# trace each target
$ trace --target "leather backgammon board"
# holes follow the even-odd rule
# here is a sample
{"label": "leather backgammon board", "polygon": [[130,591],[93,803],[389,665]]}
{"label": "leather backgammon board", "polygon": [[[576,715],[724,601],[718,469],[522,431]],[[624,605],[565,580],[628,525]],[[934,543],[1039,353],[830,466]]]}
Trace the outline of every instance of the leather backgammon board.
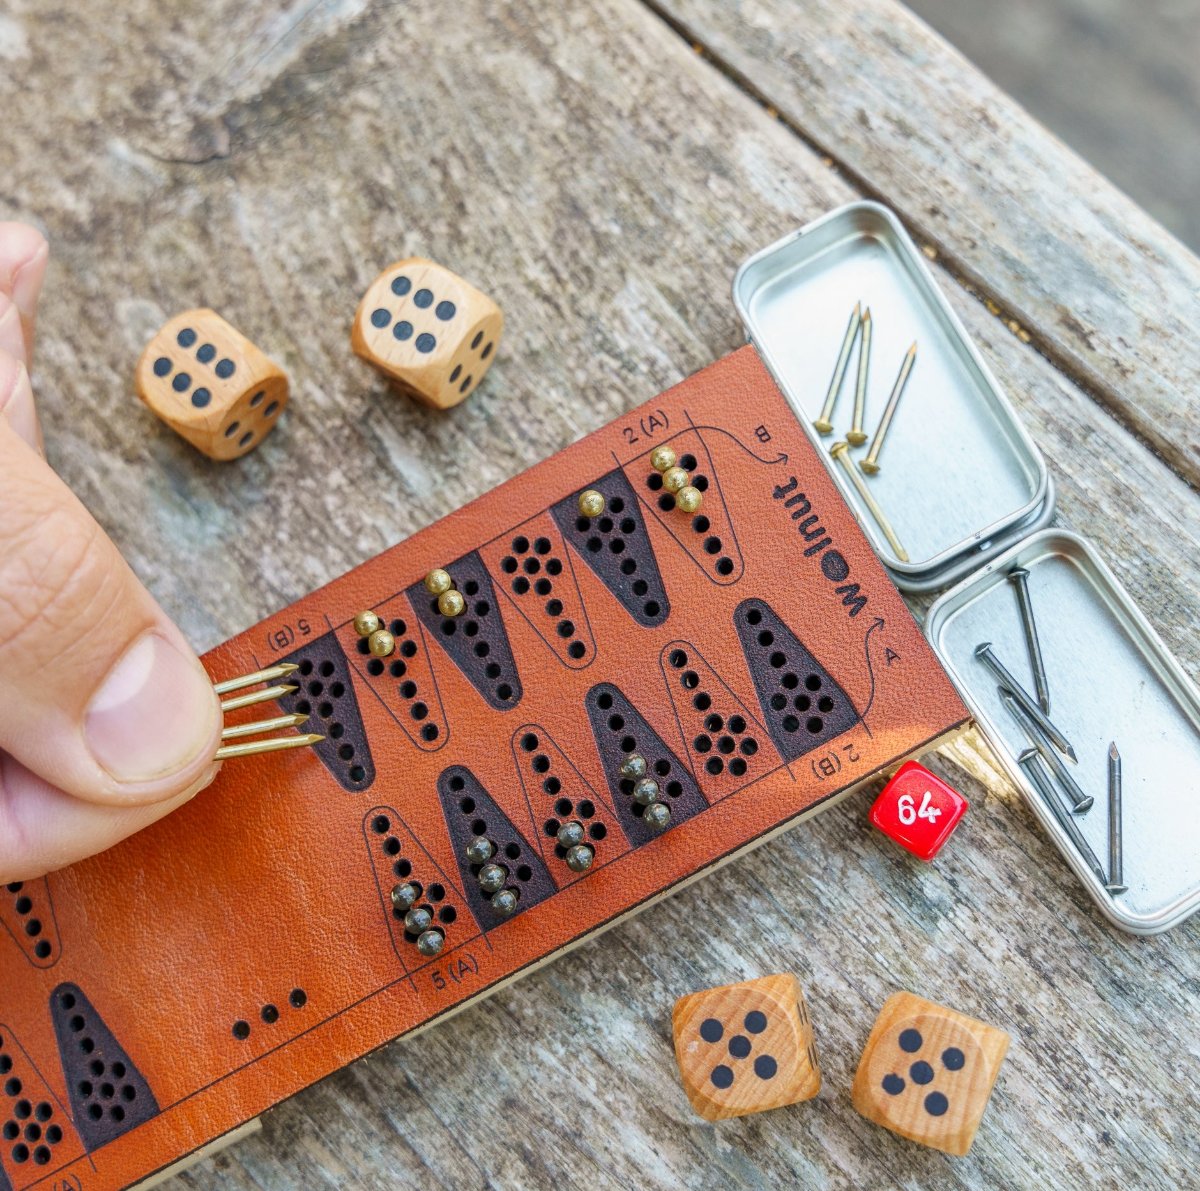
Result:
{"label": "leather backgammon board", "polygon": [[[217,648],[204,661],[216,681],[286,660],[299,665],[279,711],[306,713],[319,745],[228,762],[213,785],[181,810],[106,853],[47,877],[0,891],[0,1189],[55,1185],[87,1191],[131,1185],[221,1137],[297,1091],[392,1039],[432,1023],[958,730],[969,715],[765,367],[748,346]],[[671,812],[666,830],[652,831],[619,768],[632,753],[644,756]],[[519,900],[511,918],[496,914],[466,848],[486,837]],[[670,444],[704,496],[697,514],[678,509],[648,457],[661,444]],[[436,956],[422,954],[390,894],[399,881],[411,884],[445,944]],[[467,604],[460,617],[442,618],[421,580],[435,566],[448,569]],[[372,608],[396,637],[391,657],[372,657],[351,622]],[[579,823],[595,856],[589,872],[572,872],[555,834],[566,821]],[[577,500],[587,487],[604,494],[604,515],[583,518]]]}

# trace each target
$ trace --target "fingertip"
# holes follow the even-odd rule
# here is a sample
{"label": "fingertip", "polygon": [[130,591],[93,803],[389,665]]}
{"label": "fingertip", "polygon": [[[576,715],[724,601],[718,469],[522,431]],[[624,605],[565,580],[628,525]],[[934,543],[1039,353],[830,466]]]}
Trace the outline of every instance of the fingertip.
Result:
{"label": "fingertip", "polygon": [[44,453],[43,440],[28,371],[22,359],[0,346],[0,415],[23,441],[40,454]]}
{"label": "fingertip", "polygon": [[29,363],[32,353],[34,325],[37,306],[44,282],[49,254],[49,245],[42,233],[29,224],[17,222],[0,222],[0,291],[12,299],[18,309],[24,343],[24,357]]}

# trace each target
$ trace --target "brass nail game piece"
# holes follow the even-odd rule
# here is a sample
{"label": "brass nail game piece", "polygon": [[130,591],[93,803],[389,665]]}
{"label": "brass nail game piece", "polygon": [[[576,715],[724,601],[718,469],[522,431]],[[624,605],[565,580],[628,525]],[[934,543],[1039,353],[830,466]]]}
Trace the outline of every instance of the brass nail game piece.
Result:
{"label": "brass nail game piece", "polygon": [[842,440],[830,447],[830,453],[843,467],[860,497],[879,526],[889,544],[899,561],[908,563],[909,557],[889,521],[863,479],[854,460],[850,454],[848,444]]}
{"label": "brass nail game piece", "polygon": [[867,474],[876,474],[880,469],[878,458],[901,397],[904,392],[916,358],[918,344],[914,341],[905,356],[867,456],[863,461],[862,468]]}
{"label": "brass nail game piece", "polygon": [[861,446],[866,442],[868,437],[863,428],[865,412],[865,400],[869,369],[872,333],[872,316],[868,307],[862,317],[852,428],[847,434],[847,441],[853,446]]}
{"label": "brass nail game piece", "polygon": [[846,373],[850,355],[861,324],[861,301],[854,306],[839,353],[823,407],[814,425],[820,434],[827,435],[833,431],[831,416]]}

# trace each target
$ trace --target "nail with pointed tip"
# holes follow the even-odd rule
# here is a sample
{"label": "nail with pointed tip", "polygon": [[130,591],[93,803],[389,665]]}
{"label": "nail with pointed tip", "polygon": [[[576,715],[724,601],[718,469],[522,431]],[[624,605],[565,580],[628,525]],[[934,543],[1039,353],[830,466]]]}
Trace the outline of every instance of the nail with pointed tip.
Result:
{"label": "nail with pointed tip", "polygon": [[1023,709],[1060,751],[1070,758],[1073,762],[1077,762],[1077,754],[1065,736],[1044,713],[1038,703],[1017,681],[996,657],[989,642],[983,642],[974,649],[974,656],[987,665],[1000,684],[1011,692]]}
{"label": "nail with pointed tip", "polygon": [[914,341],[905,356],[871,444],[870,449],[862,464],[862,470],[868,474],[877,474],[881,469],[878,458],[901,397],[904,392],[916,358],[918,342]]}
{"label": "nail with pointed tip", "polygon": [[1027,716],[1021,706],[1006,687],[998,687],[1001,699],[1014,719],[1024,731],[1031,746],[1036,747],[1052,770],[1073,804],[1073,814],[1085,814],[1094,805],[1094,799],[1082,790],[1050,742],[1031,717]]}
{"label": "nail with pointed tip", "polygon": [[834,406],[841,389],[847,368],[851,351],[861,325],[861,302],[857,302],[848,323],[822,410],[813,424],[820,434],[827,435],[834,430],[831,419]]}
{"label": "nail with pointed tip", "polygon": [[1108,753],[1109,820],[1109,872],[1106,887],[1111,894],[1125,893],[1128,887],[1123,880],[1122,773],[1121,758],[1115,742],[1110,742]]}
{"label": "nail with pointed tip", "polygon": [[1029,570],[1017,566],[1007,573],[1017,593],[1019,609],[1033,676],[1038,703],[1045,714],[1050,715],[1050,698],[1046,673],[1028,585]]}
{"label": "nail with pointed tip", "polygon": [[319,734],[307,734],[309,735],[281,737],[224,746],[218,749],[215,755],[216,760],[225,760],[245,756],[304,747],[324,741],[325,737]]}
{"label": "nail with pointed tip", "polygon": [[264,682],[269,682],[288,675],[299,669],[298,664],[288,663],[280,663],[270,667],[245,675],[214,684],[214,691],[219,695],[227,694],[254,685]]}
{"label": "nail with pointed tip", "polygon": [[860,446],[866,443],[868,437],[863,428],[865,409],[865,400],[870,360],[872,333],[872,318],[869,306],[862,314],[855,397],[851,430],[847,434],[847,441],[853,446]]}
{"label": "nail with pointed tip", "polygon": [[221,735],[222,740],[226,740],[255,735],[279,729],[298,726],[310,718],[310,714],[295,713],[255,722],[232,726],[224,728]]}
{"label": "nail with pointed tip", "polygon": [[845,441],[839,441],[831,446],[830,453],[842,466],[859,496],[879,526],[897,559],[902,562],[909,562],[909,557],[893,528],[867,486],[861,475]]}
{"label": "nail with pointed tip", "polygon": [[271,701],[295,692],[299,689],[296,685],[288,684],[281,684],[222,701],[220,706],[223,713],[264,702]]}
{"label": "nail with pointed tip", "polygon": [[1018,762],[1034,786],[1042,801],[1067,836],[1078,853],[1102,885],[1106,884],[1106,875],[1102,866],[1058,796],[1046,770],[1039,750],[1032,747],[1023,751],[1018,758]]}

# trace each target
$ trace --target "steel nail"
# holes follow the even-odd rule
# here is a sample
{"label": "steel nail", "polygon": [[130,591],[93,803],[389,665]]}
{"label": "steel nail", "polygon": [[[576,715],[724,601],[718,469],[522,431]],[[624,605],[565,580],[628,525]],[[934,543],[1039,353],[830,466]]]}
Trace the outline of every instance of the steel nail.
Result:
{"label": "steel nail", "polygon": [[975,656],[989,667],[1002,686],[1009,690],[1021,706],[1059,750],[1069,757],[1073,762],[1077,762],[1077,754],[1062,732],[1052,723],[1037,703],[995,656],[990,641],[976,646]]}
{"label": "steel nail", "polygon": [[1106,887],[1109,892],[1114,894],[1126,892],[1127,886],[1123,881],[1122,795],[1122,767],[1121,758],[1115,742],[1111,742],[1108,753],[1109,821],[1109,872]]}
{"label": "steel nail", "polygon": [[1055,750],[1052,744],[1045,736],[1035,722],[1024,711],[1008,689],[1002,686],[999,690],[1003,701],[1013,717],[1023,729],[1031,745],[1037,748],[1058,779],[1073,804],[1073,813],[1081,814],[1091,809],[1095,799],[1083,791]]}
{"label": "steel nail", "polygon": [[1038,701],[1044,713],[1050,714],[1050,699],[1047,679],[1028,584],[1029,571],[1022,567],[1016,567],[1007,574],[1016,589],[1022,623],[1034,678],[1034,683]]}
{"label": "steel nail", "polygon": [[1045,769],[1040,752],[1034,747],[1021,752],[1018,761],[1050,811],[1081,857],[1092,870],[1102,884],[1106,884],[1106,876],[1102,866],[1075,823],[1059,799]]}
{"label": "steel nail", "polygon": [[835,403],[840,392],[848,365],[850,354],[861,324],[861,301],[854,306],[840,350],[822,410],[814,425],[820,434],[827,435],[833,431],[831,418]]}

